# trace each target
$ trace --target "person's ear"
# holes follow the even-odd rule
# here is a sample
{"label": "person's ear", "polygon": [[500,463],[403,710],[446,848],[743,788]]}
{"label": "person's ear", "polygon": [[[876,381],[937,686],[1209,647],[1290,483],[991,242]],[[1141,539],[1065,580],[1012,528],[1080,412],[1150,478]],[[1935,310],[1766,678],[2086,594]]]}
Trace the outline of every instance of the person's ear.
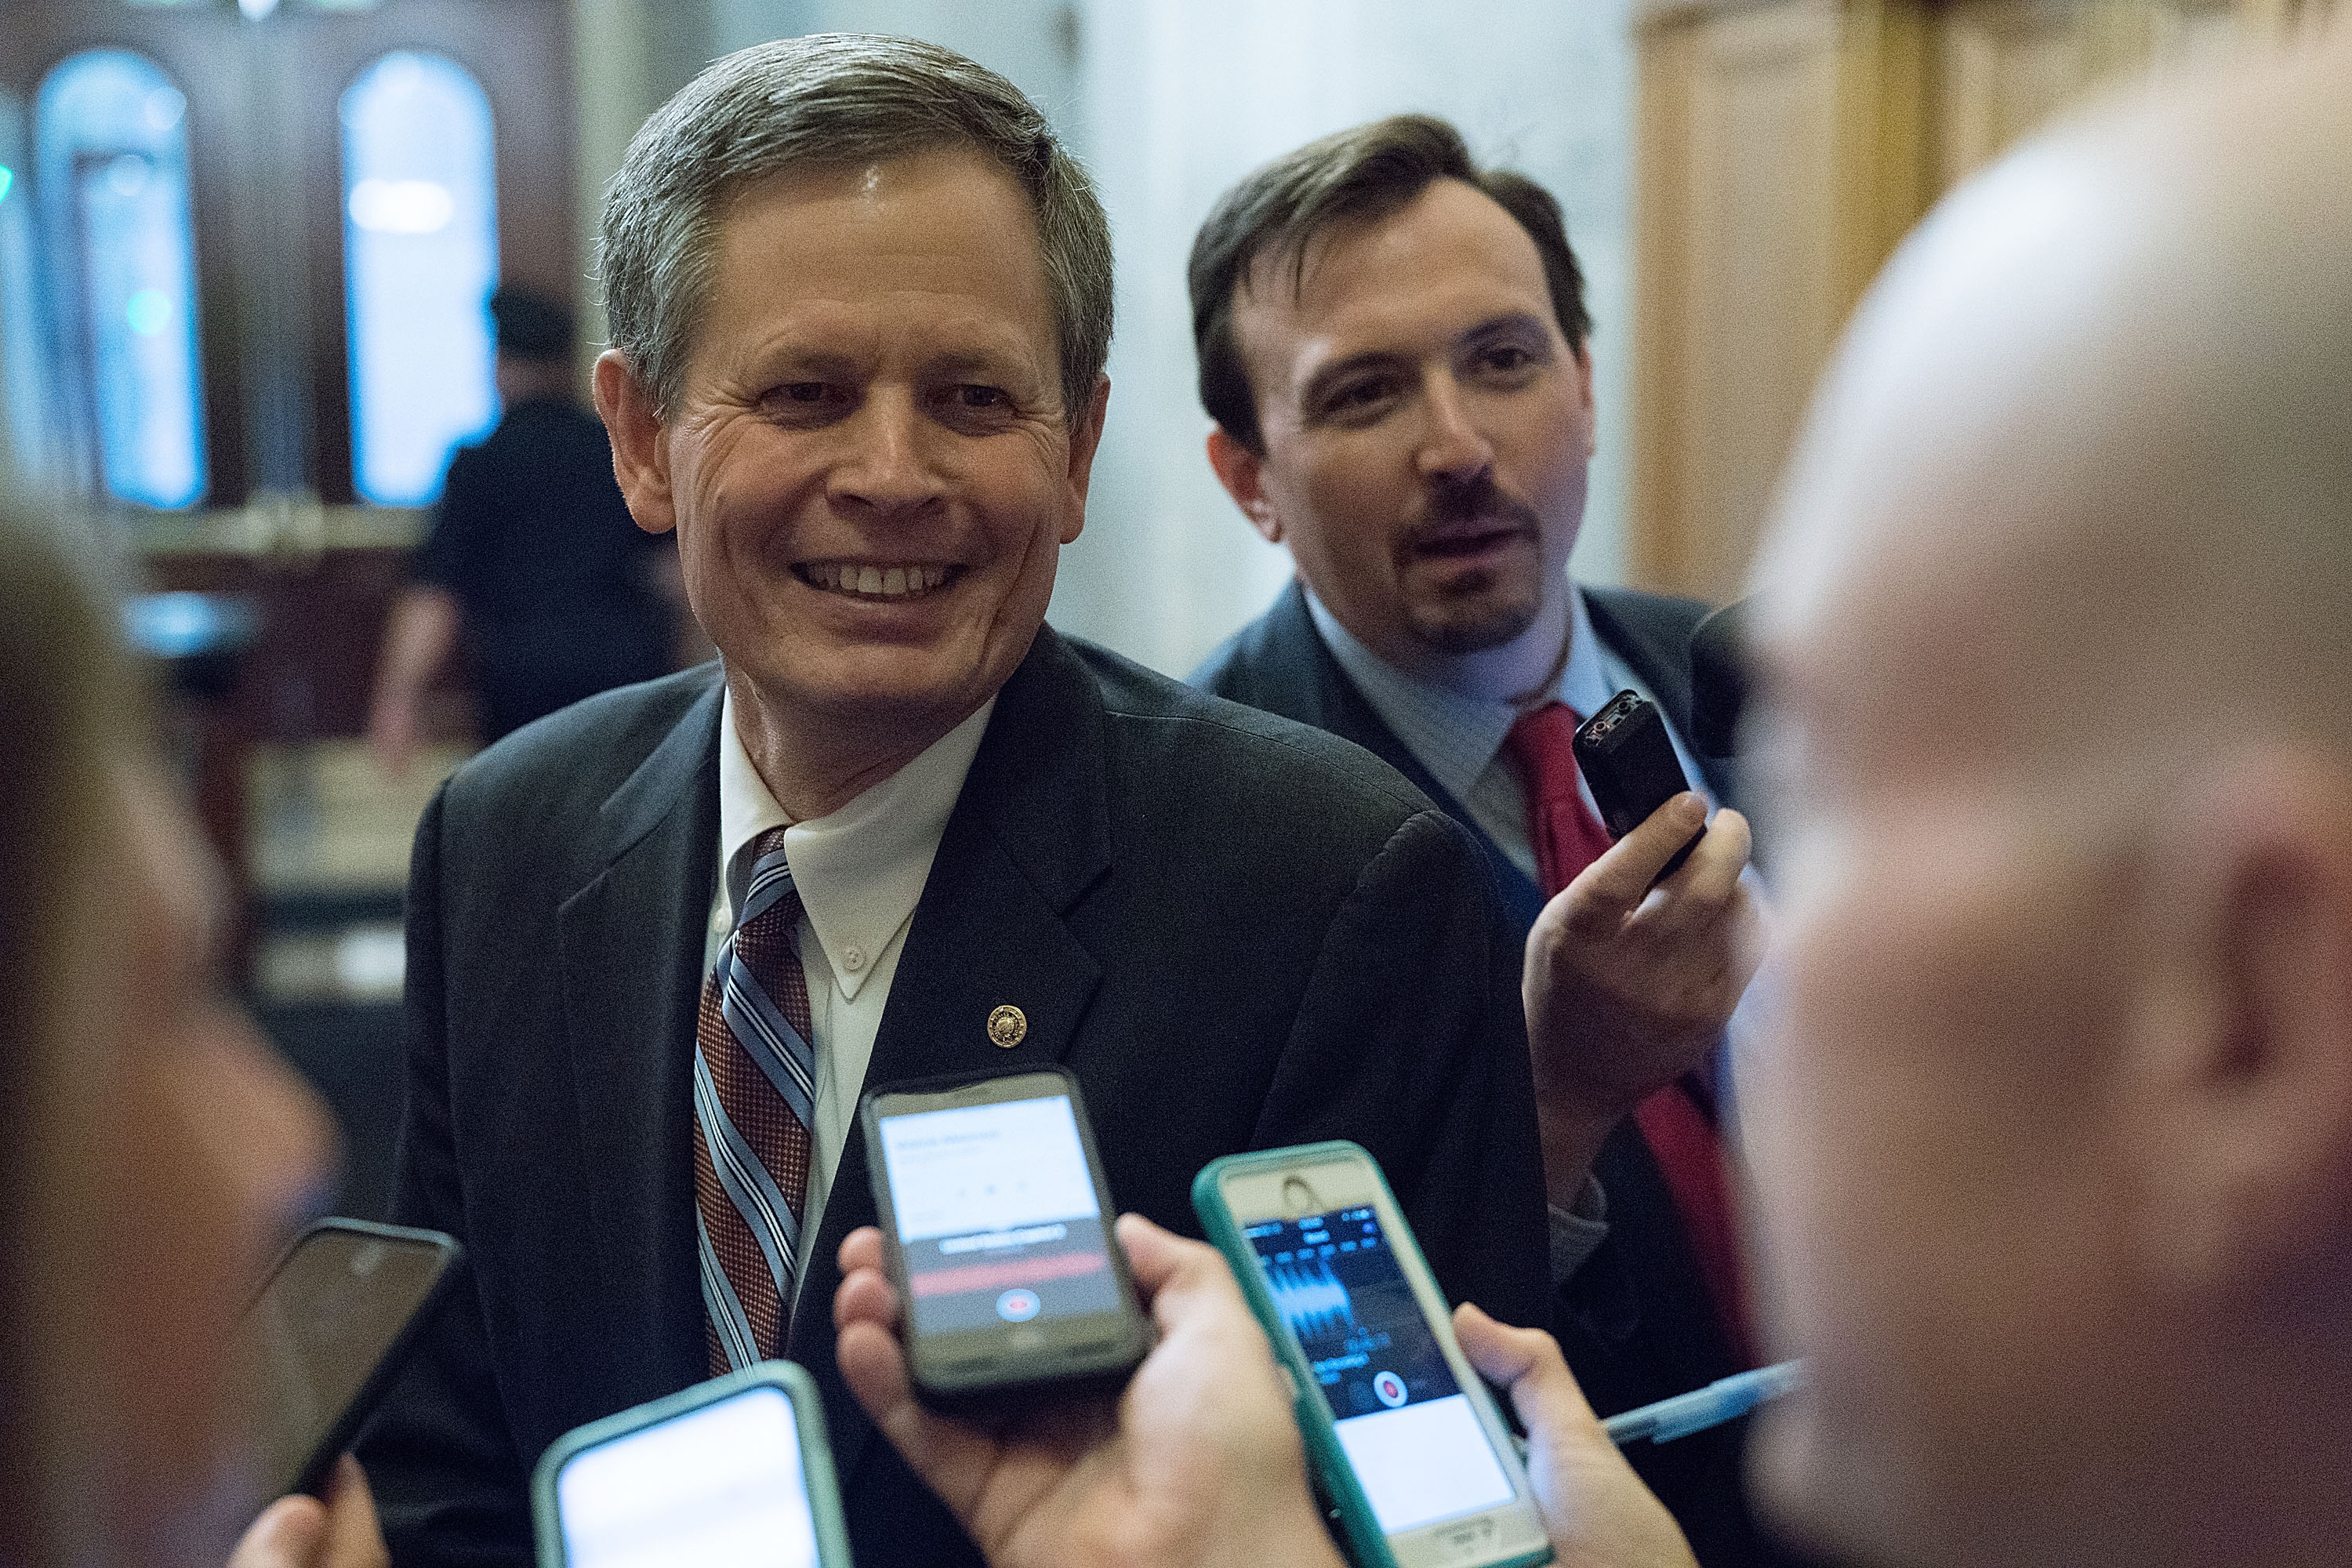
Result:
{"label": "person's ear", "polygon": [[593,382],[595,405],[609,434],[615,479],[637,527],[650,534],[671,532],[677,522],[670,480],[667,432],[656,414],[653,400],[625,357],[616,350],[606,350],[595,362]]}
{"label": "person's ear", "polygon": [[1589,341],[1578,342],[1573,351],[1580,399],[1585,417],[1586,454],[1588,461],[1594,455],[1597,445],[1597,413],[1595,408],[1593,382],[1594,373]]}
{"label": "person's ear", "polygon": [[1282,543],[1284,530],[1279,517],[1263,486],[1263,458],[1228,433],[1222,426],[1213,426],[1207,437],[1207,458],[1221,484],[1258,532],[1270,542]]}
{"label": "person's ear", "polygon": [[2118,1135],[2129,1141],[2138,1195],[2135,1247],[2152,1279],[2209,1300],[2309,1287],[2352,1266],[2352,769],[2305,753],[2275,748],[2241,753],[2207,770],[2183,792],[2145,891],[2163,923],[2130,1058]]}
{"label": "person's ear", "polygon": [[1075,542],[1082,531],[1092,467],[1103,434],[1111,384],[1108,374],[1098,374],[1084,412],[1071,436],[1067,470],[1073,503],[1058,539],[1066,546]]}

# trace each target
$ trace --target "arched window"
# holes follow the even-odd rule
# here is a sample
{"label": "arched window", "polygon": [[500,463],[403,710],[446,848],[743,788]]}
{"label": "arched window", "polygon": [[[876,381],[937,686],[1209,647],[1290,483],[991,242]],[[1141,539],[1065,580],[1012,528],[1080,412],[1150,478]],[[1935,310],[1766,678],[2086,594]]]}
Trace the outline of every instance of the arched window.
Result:
{"label": "arched window", "polygon": [[202,499],[206,481],[201,409],[195,283],[183,95],[152,62],[125,50],[100,49],[77,54],[57,66],[42,82],[36,100],[37,183],[58,360],[76,384],[78,423],[93,435],[105,488],[117,498],[157,508],[184,508]]}
{"label": "arched window", "polygon": [[495,416],[492,342],[485,305],[498,274],[495,175],[491,116],[487,96],[467,71],[437,55],[399,50],[364,69],[341,98],[345,266],[354,482],[360,496],[379,505],[422,506],[436,499],[453,447],[484,429]]}
{"label": "arched window", "polygon": [[12,467],[20,484],[48,477],[44,473],[49,452],[45,415],[55,400],[46,393],[37,301],[34,289],[36,244],[31,212],[28,145],[22,100],[0,89],[0,483],[6,483]]}

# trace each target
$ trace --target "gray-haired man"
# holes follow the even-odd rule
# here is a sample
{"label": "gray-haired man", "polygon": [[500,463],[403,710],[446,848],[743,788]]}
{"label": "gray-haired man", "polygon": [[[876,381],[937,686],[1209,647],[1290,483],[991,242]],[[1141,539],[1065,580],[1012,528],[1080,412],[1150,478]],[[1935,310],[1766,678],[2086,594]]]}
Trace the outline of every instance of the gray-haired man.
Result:
{"label": "gray-haired man", "polygon": [[1060,1060],[1083,1080],[1118,1204],[1182,1227],[1192,1173],[1218,1152],[1351,1136],[1385,1165],[1448,1291],[1522,1322],[1542,1309],[1545,1235],[1514,939],[1466,836],[1389,769],[1347,744],[1197,694],[1042,627],[1059,548],[1077,537],[1108,394],[1109,239],[1094,194],[1033,108],[1003,80],[945,51],[903,40],[827,37],[772,44],[719,61],[640,131],[607,206],[604,262],[614,341],[596,376],[620,484],[641,527],[677,532],[689,597],[723,664],[596,699],[521,731],[457,774],[420,826],[411,889],[408,1092],[396,1217],[458,1233],[475,1274],[363,1447],[401,1562],[512,1561],[526,1549],[525,1477],[563,1429],[759,1355],[788,1354],[824,1385],[855,1543],[871,1562],[970,1562],[971,1545],[839,1388],[829,1312],[841,1237],[874,1215],[851,1112],[864,1083]]}

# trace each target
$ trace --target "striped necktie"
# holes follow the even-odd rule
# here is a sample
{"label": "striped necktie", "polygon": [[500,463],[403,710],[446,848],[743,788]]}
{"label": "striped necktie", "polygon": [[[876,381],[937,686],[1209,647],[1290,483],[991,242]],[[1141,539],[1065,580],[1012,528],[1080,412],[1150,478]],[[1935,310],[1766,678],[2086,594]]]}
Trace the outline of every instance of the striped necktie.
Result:
{"label": "striped necktie", "polygon": [[710,1370],[715,1374],[782,1354],[793,1297],[812,1149],[815,1072],[808,992],[799,957],[797,929],[803,906],[783,852],[783,828],[773,828],[752,841],[752,870],[734,931],[721,949],[701,994],[694,1078],[694,1142],[699,1262]]}

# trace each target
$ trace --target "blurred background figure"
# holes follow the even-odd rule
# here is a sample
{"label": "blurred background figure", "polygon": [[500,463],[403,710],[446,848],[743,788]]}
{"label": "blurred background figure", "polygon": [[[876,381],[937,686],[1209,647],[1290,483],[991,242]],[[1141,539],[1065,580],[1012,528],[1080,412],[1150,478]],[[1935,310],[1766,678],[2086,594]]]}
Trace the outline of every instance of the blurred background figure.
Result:
{"label": "blurred background figure", "polygon": [[[243,1452],[231,1329],[274,1249],[320,1197],[334,1141],[320,1104],[263,1044],[220,984],[220,880],[152,748],[147,705],[122,655],[115,604],[70,560],[66,536],[0,507],[0,708],[8,713],[12,742],[0,757],[0,1561],[12,1564],[222,1564],[257,1502],[241,1484]],[[234,1559],[238,1568],[380,1565],[386,1561],[357,1468],[346,1466],[331,1512],[306,1500],[277,1508]]]}
{"label": "blurred background figure", "polygon": [[482,744],[593,693],[667,673],[676,640],[671,605],[656,584],[676,575],[674,546],[635,527],[617,488],[604,425],[572,397],[574,324],[570,308],[528,290],[505,287],[488,304],[496,327],[496,384],[504,416],[484,442],[461,448],[452,460],[432,527],[413,562],[413,582],[392,605],[369,719],[368,740],[380,766],[404,772],[415,755],[426,684],[462,641],[469,655]]}

